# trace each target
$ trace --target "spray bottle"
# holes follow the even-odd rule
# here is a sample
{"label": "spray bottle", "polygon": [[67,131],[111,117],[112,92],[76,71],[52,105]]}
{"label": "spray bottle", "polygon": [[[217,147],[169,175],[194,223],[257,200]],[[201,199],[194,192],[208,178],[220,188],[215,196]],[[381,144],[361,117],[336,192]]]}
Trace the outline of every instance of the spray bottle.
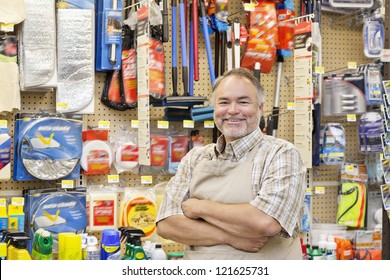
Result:
{"label": "spray bottle", "polygon": [[141,237],[145,237],[145,233],[140,229],[139,229],[132,227],[127,227],[123,228],[120,229],[123,233],[124,238],[126,238],[126,251],[125,255],[121,258],[124,260],[145,260],[148,258],[147,257],[143,249],[142,244]]}
{"label": "spray bottle", "polygon": [[8,244],[7,245],[7,259],[10,260],[31,260],[31,257],[28,252],[26,248],[27,248],[27,241],[31,239],[30,238],[27,233],[20,231],[5,231],[3,237],[4,243]]}
{"label": "spray bottle", "polygon": [[31,239],[27,235],[23,236],[16,235],[16,236],[11,234],[9,237],[8,246],[7,256],[8,256],[7,260],[31,260],[31,257],[27,250],[27,241]]}
{"label": "spray bottle", "polygon": [[53,244],[53,238],[50,232],[40,228],[34,234],[32,246],[32,259],[35,260],[52,260],[53,258],[52,250]]}

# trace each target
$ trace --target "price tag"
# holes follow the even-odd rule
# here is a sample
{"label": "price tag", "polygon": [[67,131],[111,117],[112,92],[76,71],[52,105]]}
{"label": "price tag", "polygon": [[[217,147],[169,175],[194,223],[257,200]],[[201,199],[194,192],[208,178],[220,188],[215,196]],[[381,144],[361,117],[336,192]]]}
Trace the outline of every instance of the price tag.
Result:
{"label": "price tag", "polygon": [[141,184],[151,184],[153,183],[153,179],[152,176],[141,176]]}
{"label": "price tag", "polygon": [[325,194],[325,187],[321,187],[317,186],[316,188],[315,186],[315,194]]}
{"label": "price tag", "polygon": [[348,65],[348,69],[357,69],[357,63],[355,62],[348,62],[347,65]]}
{"label": "price tag", "polygon": [[169,127],[169,122],[167,121],[158,121],[157,126],[159,129],[168,129]]}
{"label": "price tag", "polygon": [[316,66],[315,69],[315,73],[318,74],[324,74],[325,72],[324,67],[320,66]]}
{"label": "price tag", "polygon": [[68,109],[68,103],[66,102],[57,102],[56,105],[57,110],[64,110]]}
{"label": "price tag", "polygon": [[356,122],[356,114],[348,114],[347,117],[347,121],[350,122]]}
{"label": "price tag", "polygon": [[23,206],[24,204],[24,198],[22,197],[13,197],[11,200],[11,204],[14,205],[18,205]]}
{"label": "price tag", "polygon": [[110,121],[98,121],[98,128],[101,129],[109,129],[110,127]]}
{"label": "price tag", "polygon": [[74,181],[72,180],[62,180],[61,183],[61,187],[65,189],[72,188],[74,187]]}
{"label": "price tag", "polygon": [[183,128],[194,128],[194,121],[192,120],[183,120]]}
{"label": "price tag", "polygon": [[244,10],[247,11],[255,11],[255,3],[244,3]]}
{"label": "price tag", "polygon": [[295,103],[294,102],[291,102],[287,103],[287,110],[295,110]]}
{"label": "price tag", "polygon": [[306,188],[306,195],[312,195],[312,188]]}
{"label": "price tag", "polygon": [[108,175],[108,183],[119,183],[119,176],[118,174],[114,174],[112,175]]}
{"label": "price tag", "polygon": [[14,30],[14,24],[12,24],[0,23],[0,30],[4,32],[13,32]]}
{"label": "price tag", "polygon": [[139,126],[139,121],[137,120],[131,120],[131,128],[138,128]]}
{"label": "price tag", "polygon": [[213,120],[208,120],[204,121],[204,128],[214,128],[215,125]]}
{"label": "price tag", "polygon": [[0,198],[0,206],[6,206],[6,199],[4,198]]}
{"label": "price tag", "polygon": [[0,129],[3,128],[7,128],[8,123],[7,120],[0,120]]}

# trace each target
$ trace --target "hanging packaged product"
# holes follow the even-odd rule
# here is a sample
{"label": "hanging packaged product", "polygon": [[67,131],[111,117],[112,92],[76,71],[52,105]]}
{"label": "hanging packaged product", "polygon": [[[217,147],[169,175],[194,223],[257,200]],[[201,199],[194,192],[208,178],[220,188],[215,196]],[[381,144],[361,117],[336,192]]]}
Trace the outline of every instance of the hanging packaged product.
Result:
{"label": "hanging packaged product", "polygon": [[88,130],[82,132],[83,145],[81,158],[80,163],[86,175],[107,174],[109,173],[114,157],[111,147],[108,142],[108,130]]}
{"label": "hanging packaged product", "polygon": [[345,131],[343,127],[340,123],[328,123],[323,130],[322,137],[323,135],[322,142],[322,147],[320,147],[320,156],[325,166],[326,165],[339,165],[343,163],[345,158],[345,145],[346,147]]}
{"label": "hanging packaged product", "polygon": [[129,171],[133,173],[138,173],[138,169],[139,163],[138,159],[139,155],[139,150],[137,142],[137,134],[135,131],[131,131],[127,130],[124,127],[116,133],[110,135],[110,143],[113,149],[115,155],[113,164],[116,170],[119,174],[123,172]]}
{"label": "hanging packaged product", "polygon": [[367,195],[367,171],[365,165],[353,164],[344,164],[341,169],[341,182],[342,184],[339,193],[339,200],[337,214],[337,224],[344,225],[353,228],[365,228]]}
{"label": "hanging packaged product", "polygon": [[277,50],[276,45],[278,41],[278,31],[277,18],[275,4],[269,1],[263,1],[261,2],[257,2],[254,10],[250,11],[249,20],[250,25],[248,42],[243,56],[241,62],[241,67],[244,67],[253,70],[256,62],[260,62],[261,66],[261,72],[267,74],[271,71],[276,55]]}
{"label": "hanging packaged product", "polygon": [[96,15],[96,32],[97,36],[96,43],[96,71],[119,70],[121,66],[122,46],[122,14],[123,0],[99,0],[95,3],[97,8]]}
{"label": "hanging packaged product", "polygon": [[117,228],[118,210],[118,196],[117,192],[108,186],[90,186],[88,190],[89,208],[89,231],[93,232],[96,231],[100,231],[106,228]]}
{"label": "hanging packaged product", "polygon": [[25,113],[21,113],[16,115],[15,128],[15,140],[14,151],[15,157],[14,166],[13,179],[17,181],[22,180],[36,180],[79,179],[80,173],[80,167],[79,162],[81,157],[82,151],[81,131],[82,123],[80,115],[72,115],[72,118],[60,118],[55,115],[37,115]]}
{"label": "hanging packaged product", "polygon": [[177,170],[182,158],[188,153],[189,149],[189,137],[185,135],[171,135],[169,138],[169,150],[168,169],[168,173],[173,174],[175,174]]}
{"label": "hanging packaged product", "polygon": [[124,200],[123,198],[120,208],[119,219],[120,226],[126,227],[130,226],[135,228],[140,229],[145,233],[147,239],[153,238],[156,230],[156,225],[155,221],[157,216],[157,211],[156,196],[153,188],[143,189],[145,188],[125,188]]}
{"label": "hanging packaged product", "polygon": [[0,125],[0,181],[5,180],[9,180],[11,176],[11,165],[10,161],[11,151],[11,137],[8,133],[8,128],[2,128]]}
{"label": "hanging packaged product", "polygon": [[13,230],[20,231],[24,231],[25,218],[24,207],[24,198],[22,197],[16,197],[11,199],[11,203],[8,206],[8,229]]}
{"label": "hanging packaged product", "polygon": [[141,174],[154,175],[159,175],[167,173],[166,168],[167,168],[168,158],[169,140],[168,136],[162,135],[158,135],[154,134],[156,135],[151,135],[151,141],[150,150],[151,162],[150,166],[142,165],[140,170]]}
{"label": "hanging packaged product", "polygon": [[383,151],[382,142],[382,135],[385,131],[381,114],[377,112],[367,112],[360,117],[358,132],[359,130],[359,140],[360,152],[365,153],[380,153]]}
{"label": "hanging packaged product", "polygon": [[364,48],[364,53],[366,57],[371,58],[379,58],[383,49],[384,49],[385,37],[384,32],[385,34],[385,30],[382,19],[369,19],[365,21],[363,28]]}
{"label": "hanging packaged product", "polygon": [[[43,229],[49,232],[53,237],[53,253],[58,252],[58,234],[65,232],[80,233],[84,231],[87,225],[86,202],[86,188],[78,188],[76,189],[34,189],[26,190],[25,195],[25,201],[26,223],[29,236],[30,236],[32,240],[35,233],[38,229]],[[29,244],[29,252],[31,252],[31,244]]]}

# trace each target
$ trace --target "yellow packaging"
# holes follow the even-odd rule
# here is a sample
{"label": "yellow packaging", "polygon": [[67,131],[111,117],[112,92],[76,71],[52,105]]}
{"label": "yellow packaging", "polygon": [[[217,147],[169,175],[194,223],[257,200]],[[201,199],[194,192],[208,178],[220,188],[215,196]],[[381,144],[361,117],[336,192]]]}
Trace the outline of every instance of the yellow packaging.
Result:
{"label": "yellow packaging", "polygon": [[23,210],[23,205],[15,205],[12,204],[8,205],[8,229],[12,230],[12,229],[20,231],[24,231],[24,224],[25,216]]}
{"label": "yellow packaging", "polygon": [[66,232],[68,233],[60,233],[58,236],[58,259],[61,260],[82,260],[82,239],[81,235],[78,235],[74,233]]}

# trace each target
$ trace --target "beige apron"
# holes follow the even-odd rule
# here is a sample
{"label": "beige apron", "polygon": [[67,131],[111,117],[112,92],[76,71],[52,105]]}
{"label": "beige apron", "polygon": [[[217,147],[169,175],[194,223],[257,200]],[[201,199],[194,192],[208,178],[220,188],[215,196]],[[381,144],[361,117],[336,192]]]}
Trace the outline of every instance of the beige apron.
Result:
{"label": "beige apron", "polygon": [[[238,162],[222,161],[213,161],[205,159],[199,162],[194,169],[190,186],[190,197],[211,200],[226,203],[247,203],[255,198],[257,191],[252,189],[251,178],[251,174],[254,158],[258,149],[257,146],[247,154],[245,158]],[[269,238],[263,249],[256,253],[251,253],[238,250],[226,244],[211,246],[186,246],[184,259],[199,259],[201,260],[212,259],[223,260],[221,259],[246,260],[252,260],[256,259],[265,260],[290,259],[302,259],[301,247],[299,237],[284,238],[279,236]]]}

